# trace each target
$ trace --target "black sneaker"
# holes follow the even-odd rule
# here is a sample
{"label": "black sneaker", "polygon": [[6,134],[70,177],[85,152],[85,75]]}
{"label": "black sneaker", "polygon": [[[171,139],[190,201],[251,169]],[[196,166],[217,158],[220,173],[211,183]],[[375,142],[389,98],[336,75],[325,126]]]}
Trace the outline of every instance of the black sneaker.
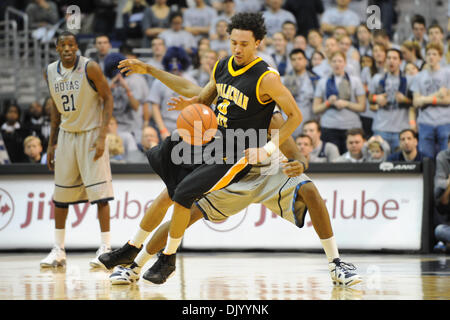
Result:
{"label": "black sneaker", "polygon": [[142,277],[143,279],[155,284],[161,284],[165,282],[168,278],[174,274],[176,267],[176,254],[168,255],[162,253],[158,253],[158,260],[154,263],[152,267],[144,273]]}
{"label": "black sneaker", "polygon": [[118,265],[126,266],[131,264],[140,251],[142,247],[141,248],[137,248],[131,245],[127,242],[124,246],[120,248],[103,254],[98,257],[99,262],[107,269],[110,269]]}

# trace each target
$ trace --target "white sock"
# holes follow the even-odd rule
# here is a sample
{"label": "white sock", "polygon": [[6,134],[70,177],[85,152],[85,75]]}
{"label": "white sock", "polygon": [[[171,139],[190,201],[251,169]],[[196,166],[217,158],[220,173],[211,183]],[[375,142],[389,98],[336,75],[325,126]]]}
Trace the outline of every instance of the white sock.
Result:
{"label": "white sock", "polygon": [[55,245],[56,245],[61,248],[64,249],[65,239],[65,229],[56,229],[56,227],[54,233],[54,237]]}
{"label": "white sock", "polygon": [[[129,242],[129,244],[134,246],[138,248],[140,248],[150,233],[144,230],[140,227],[138,227],[138,229],[134,236]],[[144,249],[143,251],[145,251]]]}
{"label": "white sock", "polygon": [[339,254],[336,242],[334,236],[331,237],[327,239],[320,239],[322,245],[324,249],[326,255],[329,262],[332,262],[335,258],[339,258]]}
{"label": "white sock", "polygon": [[148,262],[148,260],[154,256],[154,254],[150,254],[146,251],[145,247],[144,249],[140,251],[140,252],[135,259],[134,262],[137,266],[134,269],[135,273],[139,273],[140,269]]}
{"label": "white sock", "polygon": [[106,247],[111,247],[110,244],[110,232],[101,232],[101,244],[108,246]]}
{"label": "white sock", "polygon": [[163,254],[170,255],[176,253],[177,250],[182,241],[183,237],[177,238],[171,238],[169,234],[166,246],[163,252]]}

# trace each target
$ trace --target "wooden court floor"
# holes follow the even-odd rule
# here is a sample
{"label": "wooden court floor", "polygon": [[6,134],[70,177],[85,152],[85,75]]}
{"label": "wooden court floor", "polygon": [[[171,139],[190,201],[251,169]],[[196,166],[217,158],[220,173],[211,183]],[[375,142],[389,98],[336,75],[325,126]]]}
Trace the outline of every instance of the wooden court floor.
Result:
{"label": "wooden court floor", "polygon": [[[102,269],[90,269],[89,262],[94,253],[72,253],[68,251],[67,256],[67,264],[66,268],[40,269],[39,262],[47,253],[0,253],[0,300],[54,300],[59,299],[80,300],[126,300],[130,299],[185,300],[371,300],[450,300],[450,256],[440,255],[370,254],[345,254],[341,256],[343,260],[355,264],[364,281],[348,289],[333,287],[330,278],[324,254],[302,253],[275,253],[269,252],[247,253],[178,253],[176,274],[163,285],[154,285],[141,281],[130,286],[111,286],[108,279],[110,272]],[[143,271],[150,267],[155,260],[151,259]]]}

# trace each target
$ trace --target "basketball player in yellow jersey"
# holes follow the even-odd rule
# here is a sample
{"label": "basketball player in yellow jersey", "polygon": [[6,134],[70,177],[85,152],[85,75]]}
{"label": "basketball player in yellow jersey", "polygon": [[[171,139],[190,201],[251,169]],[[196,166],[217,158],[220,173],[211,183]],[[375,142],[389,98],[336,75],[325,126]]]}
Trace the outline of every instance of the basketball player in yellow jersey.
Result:
{"label": "basketball player in yellow jersey", "polygon": [[53,103],[51,111],[51,130],[47,154],[47,164],[50,170],[55,170],[55,186],[53,200],[55,207],[55,241],[54,246],[49,255],[40,262],[41,267],[47,267],[65,265],[66,256],[64,248],[65,226],[69,205],[88,201],[92,204],[97,204],[101,233],[101,245],[97,253],[97,257],[90,262],[91,267],[97,266],[98,262],[97,258],[100,254],[110,251],[110,210],[108,201],[113,200],[112,180],[108,153],[105,144],[107,129],[113,111],[113,98],[107,81],[97,63],[86,58],[77,55],[78,47],[75,35],[69,32],[63,32],[57,39],[56,49],[61,59],[48,65],[44,73]]}

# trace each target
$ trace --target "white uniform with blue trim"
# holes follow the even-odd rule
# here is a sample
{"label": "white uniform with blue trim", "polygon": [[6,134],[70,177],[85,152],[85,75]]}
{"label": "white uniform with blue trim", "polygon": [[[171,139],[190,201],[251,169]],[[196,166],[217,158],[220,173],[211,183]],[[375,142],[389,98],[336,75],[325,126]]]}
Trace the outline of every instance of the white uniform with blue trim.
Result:
{"label": "white uniform with blue trim", "polygon": [[93,83],[87,76],[87,66],[89,59],[78,55],[73,69],[65,69],[59,60],[50,64],[47,68],[47,78],[50,94],[61,116],[61,122],[55,154],[55,189],[53,199],[57,206],[64,206],[77,203],[90,201],[92,203],[113,200],[112,178],[107,144],[102,157],[94,162],[93,160],[96,150],[92,147],[99,134],[102,121],[102,105],[100,97]]}
{"label": "white uniform with blue trim", "polygon": [[266,169],[270,166],[254,166],[246,176],[237,182],[230,185],[223,189],[218,190],[208,194],[195,203],[206,219],[215,222],[223,221],[229,217],[238,213],[243,210],[252,203],[260,203],[276,214],[300,228],[304,226],[304,220],[307,208],[304,203],[297,200],[297,193],[300,187],[312,180],[305,174],[295,177],[290,178],[284,174],[281,165],[273,167],[275,171],[271,173]]}

